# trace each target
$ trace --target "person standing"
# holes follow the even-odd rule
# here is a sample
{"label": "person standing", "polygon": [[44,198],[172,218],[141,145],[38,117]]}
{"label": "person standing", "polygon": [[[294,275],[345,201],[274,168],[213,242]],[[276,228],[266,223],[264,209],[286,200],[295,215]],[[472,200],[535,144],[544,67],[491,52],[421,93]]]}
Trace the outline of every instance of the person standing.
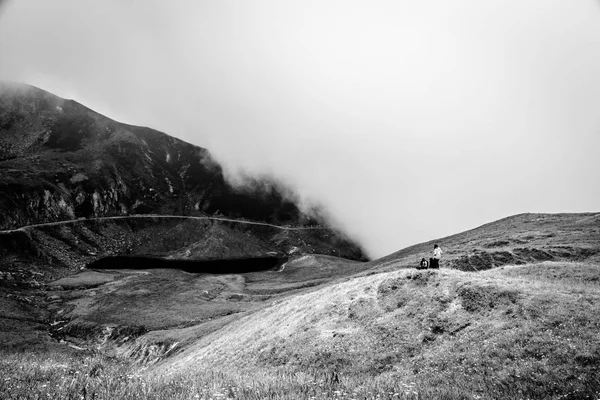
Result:
{"label": "person standing", "polygon": [[441,259],[442,253],[443,253],[441,248],[436,244],[434,246],[432,258],[430,260],[430,268],[435,269],[439,269],[439,260]]}

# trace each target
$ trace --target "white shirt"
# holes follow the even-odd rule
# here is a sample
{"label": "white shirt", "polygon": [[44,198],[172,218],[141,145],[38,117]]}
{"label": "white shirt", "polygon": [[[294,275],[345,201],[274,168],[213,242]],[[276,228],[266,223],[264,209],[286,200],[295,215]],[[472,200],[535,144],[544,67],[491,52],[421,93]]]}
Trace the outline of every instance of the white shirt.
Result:
{"label": "white shirt", "polygon": [[441,248],[439,247],[438,247],[433,250],[433,258],[440,259],[442,254],[443,253]]}

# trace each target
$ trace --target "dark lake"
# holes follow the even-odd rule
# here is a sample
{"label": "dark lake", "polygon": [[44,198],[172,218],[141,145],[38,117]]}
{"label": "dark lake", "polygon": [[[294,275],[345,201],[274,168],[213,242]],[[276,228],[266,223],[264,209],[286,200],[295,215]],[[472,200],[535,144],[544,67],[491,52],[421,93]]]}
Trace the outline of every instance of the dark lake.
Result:
{"label": "dark lake", "polygon": [[108,270],[125,269],[177,269],[193,273],[220,274],[233,274],[272,270],[278,269],[288,259],[274,256],[247,258],[218,259],[212,260],[175,260],[142,256],[112,256],[97,260],[87,265],[87,268]]}

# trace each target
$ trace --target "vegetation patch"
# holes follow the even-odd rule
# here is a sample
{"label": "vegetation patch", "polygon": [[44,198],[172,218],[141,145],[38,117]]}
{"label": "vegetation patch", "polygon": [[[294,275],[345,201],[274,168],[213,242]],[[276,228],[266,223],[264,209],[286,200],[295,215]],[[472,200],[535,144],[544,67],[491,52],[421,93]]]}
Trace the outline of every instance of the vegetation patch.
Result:
{"label": "vegetation patch", "polygon": [[554,258],[552,255],[545,251],[533,248],[516,248],[512,251],[515,255],[524,261],[529,262],[536,262],[552,260]]}
{"label": "vegetation patch", "polygon": [[514,289],[502,289],[495,285],[484,285],[468,283],[457,288],[456,292],[463,308],[469,312],[480,312],[504,306],[517,304],[520,295],[518,291]]}

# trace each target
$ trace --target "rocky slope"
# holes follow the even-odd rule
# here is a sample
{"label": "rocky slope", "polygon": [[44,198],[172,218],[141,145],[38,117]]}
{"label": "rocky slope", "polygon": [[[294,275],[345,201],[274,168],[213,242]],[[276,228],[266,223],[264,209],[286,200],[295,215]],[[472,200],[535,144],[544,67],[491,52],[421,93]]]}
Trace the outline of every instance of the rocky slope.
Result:
{"label": "rocky slope", "polygon": [[40,222],[97,216],[156,213],[165,214],[220,214],[235,218],[242,217],[255,220],[295,224],[308,221],[290,199],[284,198],[277,186],[269,181],[255,182],[254,189],[236,190],[226,183],[221,168],[211,157],[207,150],[184,142],[152,129],[119,123],[97,113],[72,100],[65,100],[35,87],[19,84],[0,82],[0,208],[0,229],[7,229]]}
{"label": "rocky slope", "polygon": [[311,253],[331,254],[356,259],[365,259],[359,247],[337,233],[323,228],[296,232],[282,232],[276,229],[261,229],[257,226],[205,222],[202,226],[180,220],[148,219],[144,221],[103,221],[99,218],[110,216],[159,215],[217,216],[235,220],[258,221],[293,227],[319,225],[319,221],[301,212],[291,199],[283,195],[279,184],[267,179],[254,181],[245,188],[235,188],[226,183],[221,166],[214,161],[207,150],[184,142],[152,129],[118,123],[71,100],[66,100],[32,86],[0,82],[0,230],[9,230],[23,226],[66,220],[82,220],[57,227],[38,228],[4,234],[0,249],[5,270],[16,264],[54,263],[69,267],[81,267],[105,255],[149,252],[172,258],[252,257],[271,252],[286,253],[296,249]]}

